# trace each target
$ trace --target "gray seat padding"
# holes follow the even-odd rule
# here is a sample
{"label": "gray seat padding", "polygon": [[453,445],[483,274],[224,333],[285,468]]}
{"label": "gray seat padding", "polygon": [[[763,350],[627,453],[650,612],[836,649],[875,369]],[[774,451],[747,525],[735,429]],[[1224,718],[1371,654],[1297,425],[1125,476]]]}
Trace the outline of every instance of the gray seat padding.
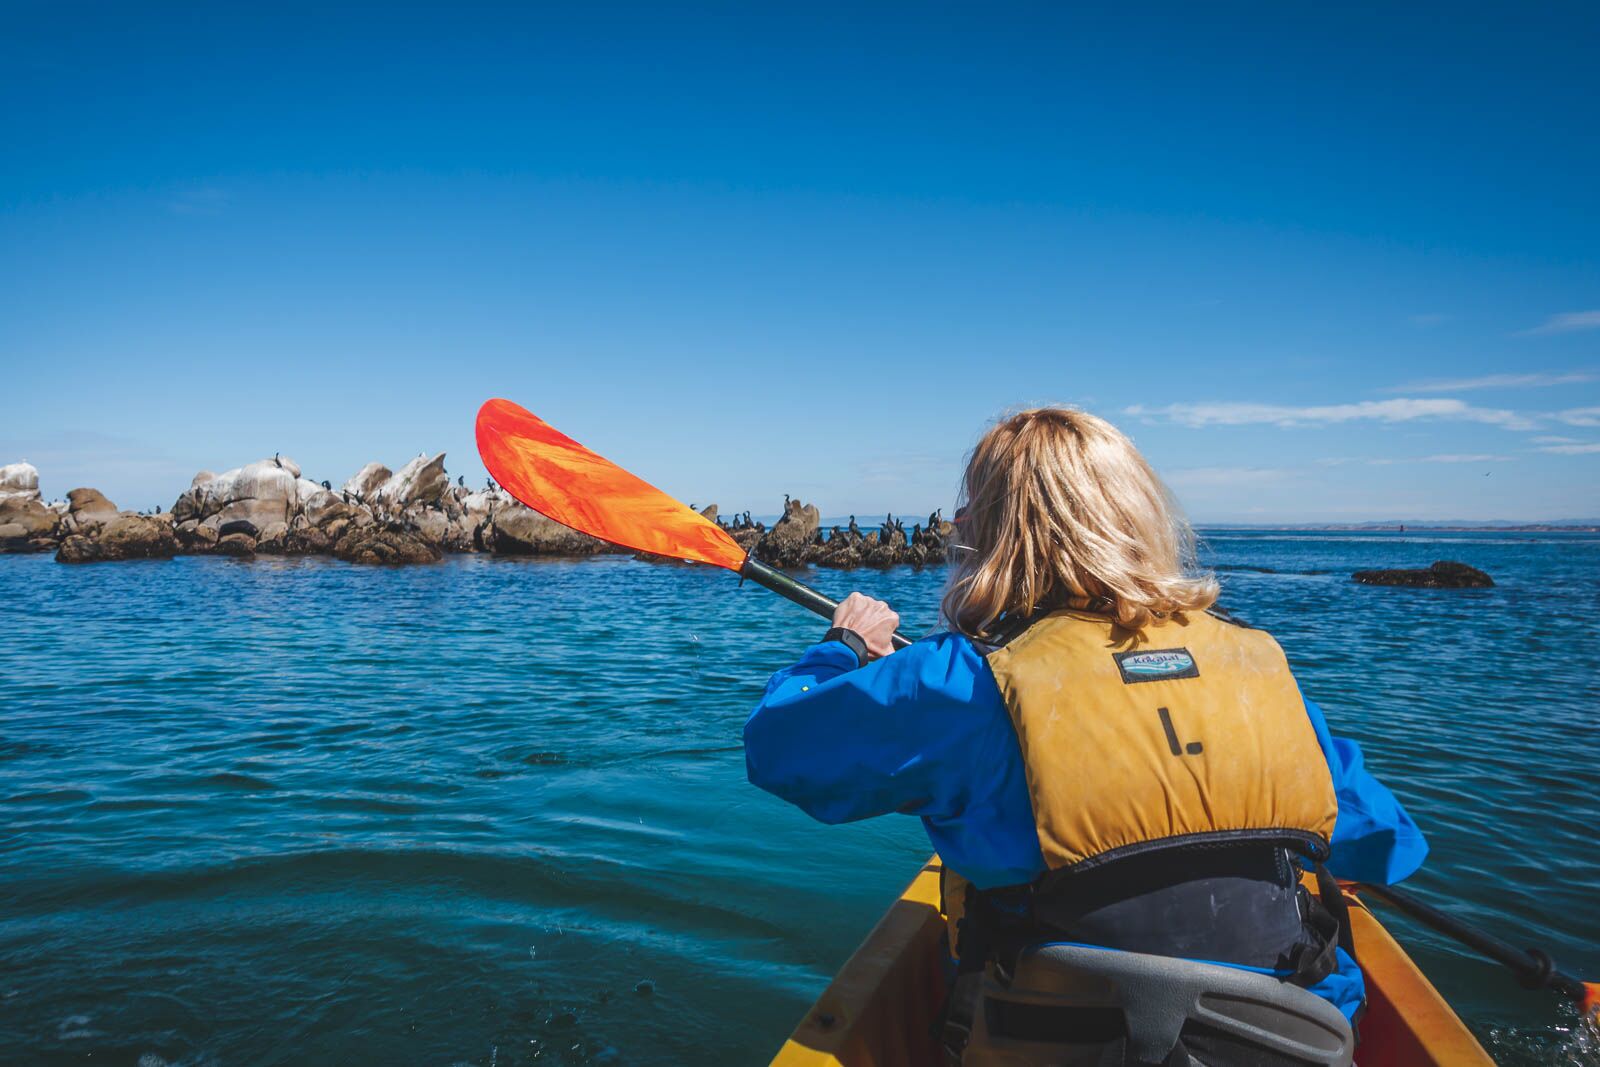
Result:
{"label": "gray seat padding", "polygon": [[1213,1067],[1217,1065],[1347,1067],[1352,1061],[1355,1038],[1343,1013],[1322,998],[1277,978],[1234,968],[1166,957],[1051,943],[1023,951],[1009,980],[992,965],[983,978],[970,1038],[961,1062],[966,1067],[1122,1067],[1126,1065],[1161,1065],[1165,1067]]}

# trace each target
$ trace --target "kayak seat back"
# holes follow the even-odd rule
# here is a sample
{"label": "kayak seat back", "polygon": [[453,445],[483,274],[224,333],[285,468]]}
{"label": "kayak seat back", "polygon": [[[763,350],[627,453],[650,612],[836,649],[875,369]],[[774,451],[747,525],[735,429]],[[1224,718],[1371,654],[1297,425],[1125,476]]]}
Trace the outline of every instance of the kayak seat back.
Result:
{"label": "kayak seat back", "polygon": [[1009,980],[992,965],[985,972],[962,1067],[1145,1067],[1210,1067],[1223,1064],[1266,1067],[1348,1067],[1352,1061],[1355,1038],[1343,1014],[1324,999],[1270,975],[1175,958],[1065,944],[1045,944],[1022,951]]}

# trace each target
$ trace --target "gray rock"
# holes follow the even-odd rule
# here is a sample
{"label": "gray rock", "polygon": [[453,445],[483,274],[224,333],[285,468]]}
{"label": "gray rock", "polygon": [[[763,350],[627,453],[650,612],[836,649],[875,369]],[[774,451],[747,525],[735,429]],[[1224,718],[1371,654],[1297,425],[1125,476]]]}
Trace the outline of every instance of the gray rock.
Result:
{"label": "gray rock", "polygon": [[289,555],[322,555],[331,554],[336,540],[324,529],[313,527],[290,530],[285,540],[283,552]]}
{"label": "gray rock", "polygon": [[115,519],[119,513],[117,507],[98,490],[90,488],[76,488],[68,493],[68,511],[62,523],[66,531],[72,533],[86,533]]}
{"label": "gray rock", "polygon": [[63,542],[56,557],[59,562],[74,563],[134,559],[170,559],[179,548],[171,527],[167,523],[151,517],[124,513],[88,534],[74,534]]}
{"label": "gray rock", "polygon": [[362,564],[388,564],[392,565],[435,562],[441,558],[440,551],[407,531],[391,527],[368,526],[351,530],[335,546],[334,555],[341,560]]}
{"label": "gray rock", "polygon": [[220,538],[215,544],[214,549],[215,554],[241,559],[253,559],[255,555],[255,539],[249,535],[244,533],[230,533]]}
{"label": "gray rock", "polygon": [[287,542],[289,534],[289,527],[287,523],[279,521],[271,523],[260,531],[256,538],[255,552],[269,554],[284,554],[287,549]]}
{"label": "gray rock", "polygon": [[392,477],[392,472],[380,463],[372,462],[362,467],[358,472],[344,483],[342,490],[358,500],[367,500],[375,495],[378,489]]}
{"label": "gray rock", "polygon": [[1354,582],[1368,585],[1425,588],[1488,588],[1494,585],[1492,578],[1485,572],[1456,561],[1437,561],[1427,568],[1417,569],[1386,569],[1359,571],[1351,575]]}
{"label": "gray rock", "polygon": [[812,546],[820,527],[820,513],[816,507],[792,499],[787,502],[784,515],[755,545],[753,553],[758,559],[778,567],[792,567],[804,565],[813,555]]}
{"label": "gray rock", "polygon": [[499,489],[470,492],[456,490],[455,501],[462,514],[454,520],[461,543],[477,551],[489,551],[492,531],[491,526],[493,518],[499,509],[510,506],[514,501]]}
{"label": "gray rock", "polygon": [[585,556],[613,550],[615,546],[572,530],[518,503],[513,503],[500,509],[495,513],[487,540],[494,554],[528,556]]}
{"label": "gray rock", "polygon": [[194,518],[202,520],[217,517],[222,525],[237,521],[247,521],[258,531],[275,522],[289,523],[299,510],[299,466],[284,456],[248,464],[202,481],[197,476],[195,485],[179,497],[171,509],[176,522]]}
{"label": "gray rock", "polygon": [[730,535],[745,551],[750,555],[763,536],[765,531],[760,526],[750,526],[735,530],[730,530]]}
{"label": "gray rock", "polygon": [[57,512],[36,499],[19,494],[0,499],[0,525],[15,525],[25,530],[25,540],[53,539],[62,518]]}
{"label": "gray rock", "polygon": [[435,505],[441,502],[450,487],[449,479],[444,467],[444,452],[430,458],[423,454],[410,461],[380,486],[373,495],[376,502],[389,510],[400,511],[417,504]]}
{"label": "gray rock", "polygon": [[863,566],[865,561],[861,550],[851,539],[844,537],[829,540],[816,557],[815,561],[818,565],[841,569],[850,569]]}
{"label": "gray rock", "polygon": [[192,554],[208,554],[215,548],[219,539],[218,526],[203,524],[194,518],[174,525],[174,534],[181,552]]}
{"label": "gray rock", "polygon": [[0,502],[10,499],[20,499],[38,502],[40,498],[37,469],[26,462],[5,465],[0,467]]}
{"label": "gray rock", "polygon": [[451,521],[442,510],[413,506],[401,514],[401,522],[421,540],[436,547],[443,548],[451,547],[446,543],[451,539]]}
{"label": "gray rock", "polygon": [[[351,519],[358,510],[365,511],[361,506],[347,503],[342,496],[312,483],[300,482],[301,494],[300,500],[301,514],[310,526],[324,529],[339,519]],[[309,492],[305,488],[307,484],[313,485]]]}

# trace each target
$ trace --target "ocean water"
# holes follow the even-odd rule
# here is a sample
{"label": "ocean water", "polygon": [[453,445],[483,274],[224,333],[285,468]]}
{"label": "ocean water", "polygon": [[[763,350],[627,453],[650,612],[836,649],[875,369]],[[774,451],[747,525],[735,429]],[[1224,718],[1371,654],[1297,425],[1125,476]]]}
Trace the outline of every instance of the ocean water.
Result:
{"label": "ocean water", "polygon": [[[0,1059],[5,1064],[762,1064],[929,851],[917,821],[895,816],[837,829],[818,825],[745,783],[739,730],[766,677],[822,632],[822,622],[724,573],[603,558],[577,562],[465,558],[390,572],[318,560],[187,559],[74,567],[13,555],[0,561]],[[1355,737],[1428,834],[1435,851],[1413,888],[1516,943],[1547,947],[1568,971],[1600,977],[1600,538],[1592,535],[1217,532],[1206,534],[1203,557],[1221,571],[1225,606],[1276,634],[1337,733]],[[1570,1032],[1574,1013],[1438,936],[1396,919],[1391,927],[1504,1063],[1596,1063]],[[857,588],[892,600],[915,632],[933,625],[942,570],[810,574],[835,596]],[[1358,587],[1347,576],[1358,567],[1421,564],[1459,558],[1495,575],[1494,590],[1441,592]]]}

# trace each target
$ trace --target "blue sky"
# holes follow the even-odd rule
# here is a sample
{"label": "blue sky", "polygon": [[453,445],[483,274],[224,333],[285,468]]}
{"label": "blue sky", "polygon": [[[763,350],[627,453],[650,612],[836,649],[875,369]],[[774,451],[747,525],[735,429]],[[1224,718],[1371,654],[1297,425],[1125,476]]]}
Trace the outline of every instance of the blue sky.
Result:
{"label": "blue sky", "polygon": [[0,381],[5,382],[0,461],[34,461],[47,496],[94,484],[124,506],[168,505],[199,468],[218,470],[282,451],[318,480],[445,449],[450,470],[481,480],[470,427],[479,402],[503,394],[688,501],[772,512],[787,490],[833,513],[924,512],[952,500],[963,454],[993,416],[1024,403],[1077,402],[1127,428],[1199,521],[1576,518],[1600,514],[1600,79],[1600,9],[1557,6],[1419,10],[1277,5],[1202,16],[1178,6],[1107,15],[1045,7],[586,7],[582,12],[488,7],[163,6],[8,4],[0,54]]}

